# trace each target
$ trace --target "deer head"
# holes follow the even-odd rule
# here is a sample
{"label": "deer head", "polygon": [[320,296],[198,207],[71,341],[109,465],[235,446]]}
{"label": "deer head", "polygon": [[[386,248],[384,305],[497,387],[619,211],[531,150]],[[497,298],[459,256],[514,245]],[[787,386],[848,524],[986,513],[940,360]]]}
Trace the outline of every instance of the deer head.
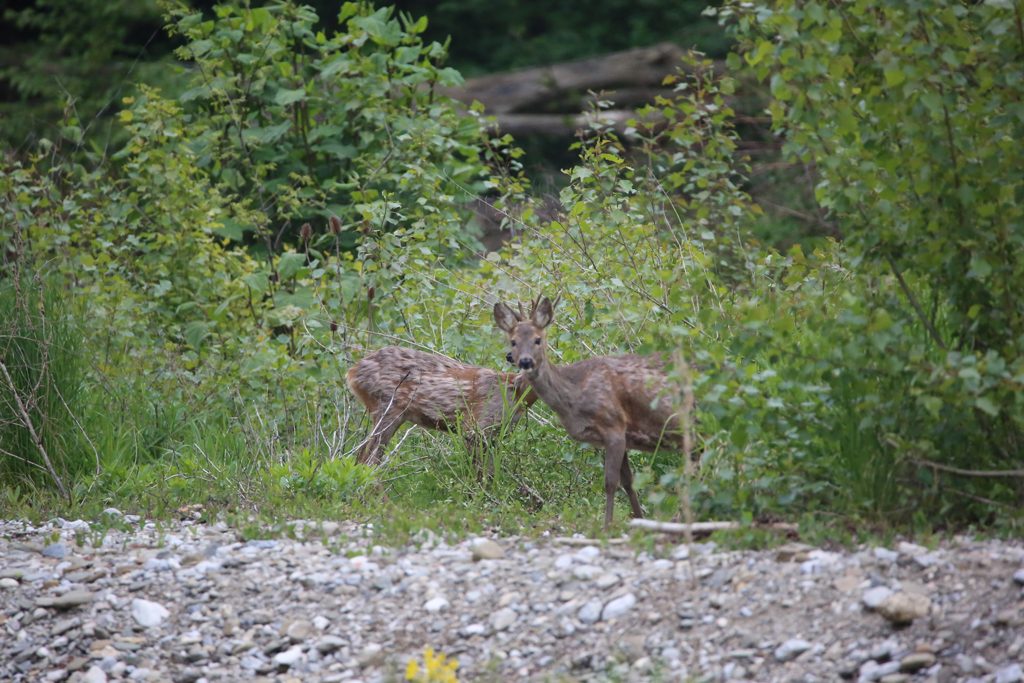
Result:
{"label": "deer head", "polygon": [[525,313],[520,303],[518,313],[500,301],[494,305],[494,317],[499,328],[507,333],[511,349],[505,358],[521,370],[529,377],[536,376],[538,370],[546,361],[546,336],[545,331],[552,321],[554,309],[558,299],[553,304],[548,297],[533,301],[529,317]]}

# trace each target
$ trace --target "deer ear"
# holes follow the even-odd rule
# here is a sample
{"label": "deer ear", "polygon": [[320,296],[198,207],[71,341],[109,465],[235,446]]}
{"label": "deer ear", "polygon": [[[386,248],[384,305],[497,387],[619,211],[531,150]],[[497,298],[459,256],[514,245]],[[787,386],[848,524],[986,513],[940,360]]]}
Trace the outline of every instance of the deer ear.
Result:
{"label": "deer ear", "polygon": [[498,327],[509,334],[520,321],[518,317],[507,305],[501,302],[497,302],[494,306],[493,314]]}
{"label": "deer ear", "polygon": [[549,298],[544,297],[539,303],[534,310],[531,317],[534,325],[540,328],[546,328],[552,322],[553,316],[553,306]]}

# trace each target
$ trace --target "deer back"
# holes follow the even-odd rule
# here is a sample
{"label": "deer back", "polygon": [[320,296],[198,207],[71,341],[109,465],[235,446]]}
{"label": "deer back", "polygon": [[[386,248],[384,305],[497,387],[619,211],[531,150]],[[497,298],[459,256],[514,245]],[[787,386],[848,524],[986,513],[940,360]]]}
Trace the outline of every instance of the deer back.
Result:
{"label": "deer back", "polygon": [[431,429],[453,429],[461,420],[473,428],[483,428],[500,421],[505,404],[502,388],[514,383],[514,376],[475,366],[464,364],[441,355],[390,345],[367,355],[347,372],[348,386],[372,414],[390,412],[401,414],[403,419]]}

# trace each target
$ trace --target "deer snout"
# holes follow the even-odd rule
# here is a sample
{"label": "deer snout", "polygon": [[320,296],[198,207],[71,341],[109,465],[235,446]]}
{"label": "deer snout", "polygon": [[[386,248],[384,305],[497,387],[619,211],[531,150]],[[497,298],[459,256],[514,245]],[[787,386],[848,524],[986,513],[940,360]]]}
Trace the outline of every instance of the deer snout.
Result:
{"label": "deer snout", "polygon": [[521,357],[518,363],[519,368],[523,370],[530,370],[534,368],[535,364],[533,359],[529,357]]}

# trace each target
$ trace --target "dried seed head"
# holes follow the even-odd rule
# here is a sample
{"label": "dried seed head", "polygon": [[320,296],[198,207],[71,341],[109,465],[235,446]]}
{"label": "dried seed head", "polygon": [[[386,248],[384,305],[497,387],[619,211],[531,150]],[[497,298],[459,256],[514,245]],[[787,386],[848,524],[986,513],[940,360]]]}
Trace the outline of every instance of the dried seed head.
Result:
{"label": "dried seed head", "polygon": [[367,296],[368,300],[372,301],[374,299],[375,295],[375,288],[374,286],[370,286],[367,291]]}
{"label": "dried seed head", "polygon": [[303,223],[300,229],[300,236],[301,240],[305,243],[309,242],[312,236],[312,229],[310,223],[306,222],[307,223]]}
{"label": "dried seed head", "polygon": [[332,332],[336,332],[338,328],[338,323],[334,321],[330,321],[330,331]]}
{"label": "dried seed head", "polygon": [[340,219],[336,216],[332,215],[329,219],[330,232],[335,235],[340,234],[342,226]]}

